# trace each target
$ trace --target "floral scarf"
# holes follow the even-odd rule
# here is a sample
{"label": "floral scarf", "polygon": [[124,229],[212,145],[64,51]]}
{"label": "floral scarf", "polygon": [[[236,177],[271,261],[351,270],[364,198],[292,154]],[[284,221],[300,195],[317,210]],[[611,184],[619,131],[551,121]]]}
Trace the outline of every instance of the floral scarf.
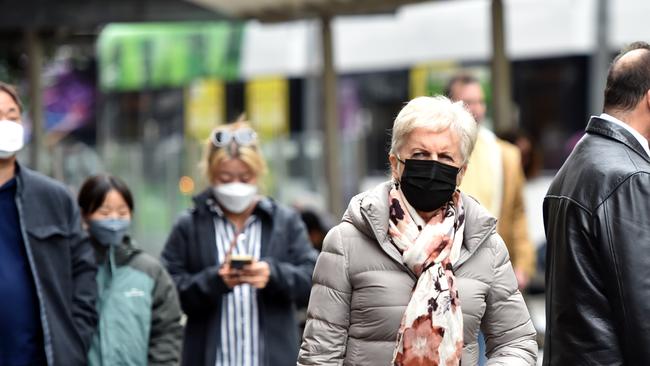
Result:
{"label": "floral scarf", "polygon": [[425,222],[408,203],[396,183],[389,193],[390,207],[389,234],[393,243],[401,253],[404,263],[411,269],[418,279],[402,319],[393,358],[393,366],[428,365],[459,365],[463,346],[463,319],[452,265],[458,259],[463,238],[465,215],[459,191],[454,193],[449,203],[437,211],[429,221]]}

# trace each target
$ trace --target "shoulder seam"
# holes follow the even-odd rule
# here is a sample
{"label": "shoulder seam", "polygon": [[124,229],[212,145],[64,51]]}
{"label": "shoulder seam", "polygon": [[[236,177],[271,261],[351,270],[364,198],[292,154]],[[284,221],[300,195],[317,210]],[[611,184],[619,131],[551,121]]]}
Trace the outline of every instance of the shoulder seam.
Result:
{"label": "shoulder seam", "polygon": [[547,194],[544,199],[548,198],[562,200],[567,200],[578,206],[580,208],[585,211],[590,215],[592,215],[592,211],[586,207],[584,205],[573,198],[565,195],[555,195]]}
{"label": "shoulder seam", "polygon": [[615,186],[606,196],[596,207],[595,210],[598,210],[610,197],[614,195],[619,188],[625,183],[627,182],[633,177],[644,174],[646,175],[650,175],[650,173],[645,171],[636,171],[636,172],[629,174],[620,180]]}

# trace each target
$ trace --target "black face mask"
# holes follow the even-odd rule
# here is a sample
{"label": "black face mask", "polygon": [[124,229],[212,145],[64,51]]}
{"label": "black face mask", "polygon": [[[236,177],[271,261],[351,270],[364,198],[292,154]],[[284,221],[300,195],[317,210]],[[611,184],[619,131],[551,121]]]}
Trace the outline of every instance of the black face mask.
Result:
{"label": "black face mask", "polygon": [[456,188],[456,180],[460,169],[434,160],[420,160],[408,159],[404,162],[398,159],[405,167],[400,180],[400,187],[409,204],[418,211],[431,212],[441,207],[450,200]]}

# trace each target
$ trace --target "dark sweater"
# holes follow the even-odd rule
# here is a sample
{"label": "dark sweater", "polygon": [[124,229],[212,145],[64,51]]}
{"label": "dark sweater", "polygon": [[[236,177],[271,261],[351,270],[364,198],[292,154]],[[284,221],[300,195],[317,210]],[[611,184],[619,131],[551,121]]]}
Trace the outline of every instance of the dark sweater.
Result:
{"label": "dark sweater", "polygon": [[0,306],[0,366],[45,365],[43,351],[44,347],[40,322],[38,300],[36,293],[34,281],[21,234],[19,218],[15,198],[17,185],[15,177],[0,188],[0,295],[2,299]]}

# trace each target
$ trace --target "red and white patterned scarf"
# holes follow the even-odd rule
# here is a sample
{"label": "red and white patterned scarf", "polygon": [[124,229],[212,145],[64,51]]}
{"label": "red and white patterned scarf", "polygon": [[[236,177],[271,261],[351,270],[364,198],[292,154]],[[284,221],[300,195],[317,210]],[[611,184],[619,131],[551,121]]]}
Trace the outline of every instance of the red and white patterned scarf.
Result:
{"label": "red and white patterned scarf", "polygon": [[418,279],[402,319],[393,358],[393,366],[459,365],[463,347],[463,319],[452,264],[458,260],[463,239],[465,216],[460,194],[457,190],[448,204],[439,209],[429,221],[425,222],[408,203],[396,184],[389,193],[390,207],[389,234],[393,243],[401,253],[404,263],[411,269]]}

